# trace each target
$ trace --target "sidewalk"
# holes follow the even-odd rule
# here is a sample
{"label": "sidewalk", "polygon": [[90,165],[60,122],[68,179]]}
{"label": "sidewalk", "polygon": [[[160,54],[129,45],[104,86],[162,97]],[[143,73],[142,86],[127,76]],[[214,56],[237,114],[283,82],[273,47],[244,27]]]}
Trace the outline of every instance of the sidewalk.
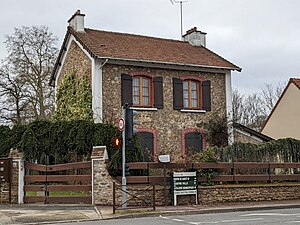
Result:
{"label": "sidewalk", "polygon": [[287,201],[279,201],[257,202],[248,202],[230,203],[207,205],[181,206],[168,206],[166,207],[162,206],[156,207],[156,211],[151,211],[151,209],[117,210],[116,214],[112,214],[112,206],[96,206],[96,207],[89,205],[41,205],[37,204],[15,205],[0,205],[0,224],[45,224],[69,222],[75,222],[107,219],[128,218],[134,218],[150,216],[169,215],[203,214],[206,213],[217,213],[237,211],[248,211],[272,209],[295,208],[300,208],[300,200],[291,200]]}

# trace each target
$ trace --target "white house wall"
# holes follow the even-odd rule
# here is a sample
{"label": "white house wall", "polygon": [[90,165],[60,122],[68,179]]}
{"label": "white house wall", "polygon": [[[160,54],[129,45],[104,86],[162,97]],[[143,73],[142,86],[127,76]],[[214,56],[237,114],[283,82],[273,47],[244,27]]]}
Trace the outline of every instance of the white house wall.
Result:
{"label": "white house wall", "polygon": [[275,109],[272,114],[267,123],[262,131],[263,134],[270,136],[275,139],[292,137],[290,138],[300,139],[300,90],[295,84],[291,83]]}

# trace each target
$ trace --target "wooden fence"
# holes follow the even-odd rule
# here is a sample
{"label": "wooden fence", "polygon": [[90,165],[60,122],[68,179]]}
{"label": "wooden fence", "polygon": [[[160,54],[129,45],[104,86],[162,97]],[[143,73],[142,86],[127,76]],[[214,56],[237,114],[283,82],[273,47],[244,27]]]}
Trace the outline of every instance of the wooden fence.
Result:
{"label": "wooden fence", "polygon": [[[284,181],[300,181],[300,174],[296,174],[300,168],[300,163],[291,163],[247,162],[234,162],[230,163],[226,162],[221,162],[217,163],[186,164],[182,163],[170,163],[165,165],[168,171],[167,182],[170,182],[170,172],[175,171],[188,171],[197,170],[199,171],[198,182],[202,183],[205,182],[220,182],[224,183],[229,182],[261,182]],[[127,176],[127,184],[147,184],[152,183],[156,184],[163,183],[164,176],[148,175],[150,176]],[[129,169],[132,170],[140,170],[153,171],[152,174],[160,174],[155,170],[161,170],[165,166],[161,163],[149,162],[151,163],[143,162],[138,162],[136,163],[128,163]],[[120,181],[122,177],[115,177]],[[207,174],[215,174],[210,177]]]}
{"label": "wooden fence", "polygon": [[[43,165],[26,162],[24,166],[26,170],[24,192],[25,190],[24,201],[25,203],[29,203],[44,202],[45,204],[50,203],[91,203],[92,199],[91,195],[92,187],[91,182],[92,178],[91,171],[91,162],[86,162],[70,163],[54,165]],[[64,196],[51,196],[51,192],[61,192]],[[34,176],[29,172],[34,171]],[[73,175],[68,174],[72,170]],[[73,192],[80,195],[75,196]],[[41,195],[36,196],[37,192]],[[29,194],[34,194],[34,196],[28,195]]]}

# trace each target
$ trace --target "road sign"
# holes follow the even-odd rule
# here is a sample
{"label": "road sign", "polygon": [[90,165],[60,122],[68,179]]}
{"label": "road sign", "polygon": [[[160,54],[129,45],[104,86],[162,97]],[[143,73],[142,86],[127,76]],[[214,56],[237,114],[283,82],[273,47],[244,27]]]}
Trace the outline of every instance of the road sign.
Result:
{"label": "road sign", "polygon": [[172,173],[171,182],[171,187],[173,202],[176,207],[177,203],[177,195],[196,195],[196,204],[198,204],[198,188],[197,177],[196,172],[174,172]]}
{"label": "road sign", "polygon": [[125,122],[123,118],[120,118],[118,122],[118,127],[119,131],[123,131],[125,126]]}

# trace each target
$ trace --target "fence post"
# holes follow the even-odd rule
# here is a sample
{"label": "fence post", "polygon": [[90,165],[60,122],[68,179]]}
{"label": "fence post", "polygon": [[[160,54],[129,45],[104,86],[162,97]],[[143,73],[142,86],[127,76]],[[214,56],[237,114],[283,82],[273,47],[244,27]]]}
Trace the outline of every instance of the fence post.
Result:
{"label": "fence post", "polygon": [[233,182],[235,182],[235,165],[233,161],[232,163],[231,174],[233,177]]}
{"label": "fence post", "polygon": [[153,210],[155,211],[156,210],[156,206],[155,193],[155,184],[153,184]]}
{"label": "fence post", "polygon": [[271,173],[270,162],[268,162],[268,171],[267,169],[268,173],[268,183],[271,183]]}
{"label": "fence post", "polygon": [[116,205],[115,202],[115,182],[113,182],[113,214],[115,214]]}

